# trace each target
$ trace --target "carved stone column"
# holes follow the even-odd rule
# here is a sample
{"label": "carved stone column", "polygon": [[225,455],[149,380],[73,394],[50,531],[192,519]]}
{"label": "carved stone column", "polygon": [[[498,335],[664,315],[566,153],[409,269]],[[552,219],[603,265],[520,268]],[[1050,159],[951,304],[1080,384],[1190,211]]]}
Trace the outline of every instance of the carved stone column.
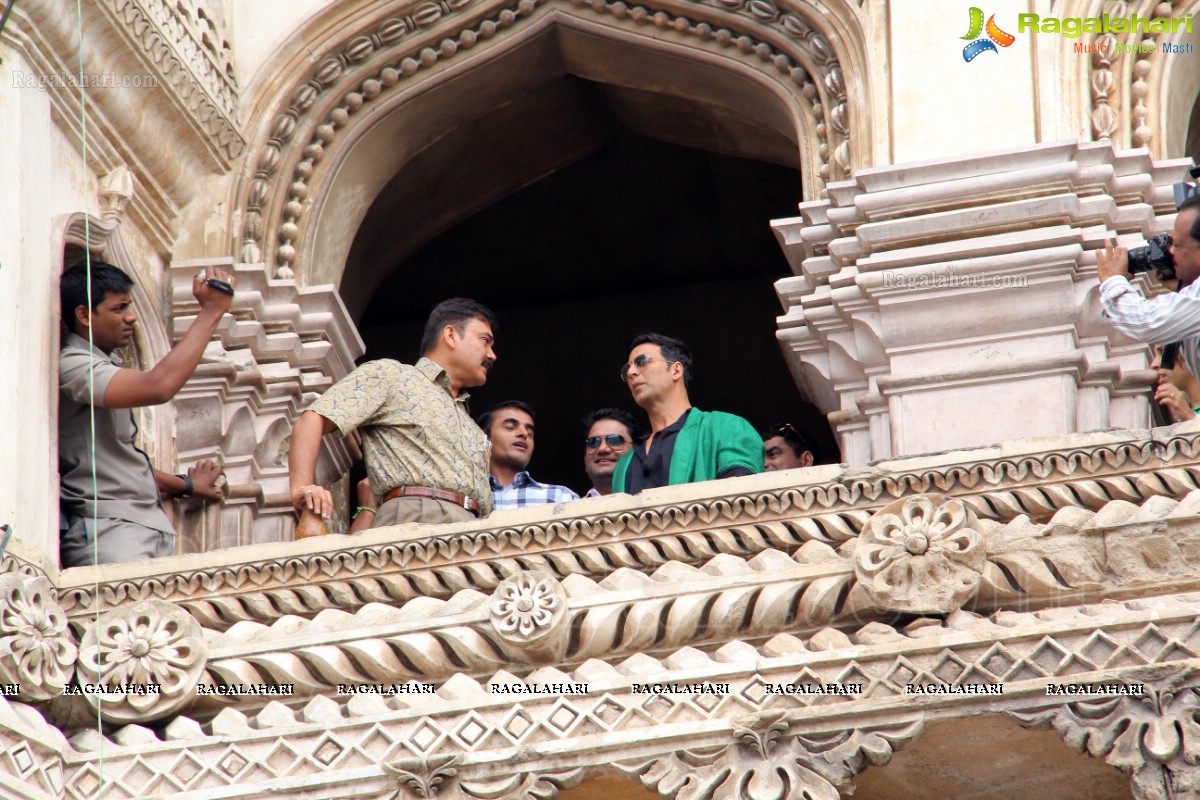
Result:
{"label": "carved stone column", "polygon": [[774,221],[775,231],[796,275],[775,284],[786,311],[777,334],[800,388],[827,414],[839,437],[843,456],[852,466],[890,457],[995,443],[1007,439],[1124,427],[1147,427],[1149,419],[1148,347],[1122,337],[1101,320],[1093,252],[1114,235],[1130,245],[1169,226],[1160,218],[1174,212],[1170,184],[1183,179],[1188,161],[1152,162],[1144,152],[1117,152],[1107,142],[1030,146],[974,159],[959,158],[859,171],[854,180],[829,185],[829,199],[801,204],[801,217]]}
{"label": "carved stone column", "polygon": [[[228,258],[177,262],[171,268],[174,310],[174,337],[183,335],[199,310],[191,292],[193,275],[206,267],[219,266],[235,273],[237,289],[230,314],[224,319],[194,376],[176,396],[177,446],[181,469],[219,455],[229,480],[226,501],[219,506],[189,509],[180,522],[180,553],[292,538],[295,520],[289,497],[286,452],[293,422],[319,394],[354,368],[354,359],[363,352],[363,344],[333,286],[299,287],[292,281],[268,279],[263,265],[234,264]],[[350,458],[339,437],[327,437],[318,464],[318,481],[330,483],[349,467]]]}

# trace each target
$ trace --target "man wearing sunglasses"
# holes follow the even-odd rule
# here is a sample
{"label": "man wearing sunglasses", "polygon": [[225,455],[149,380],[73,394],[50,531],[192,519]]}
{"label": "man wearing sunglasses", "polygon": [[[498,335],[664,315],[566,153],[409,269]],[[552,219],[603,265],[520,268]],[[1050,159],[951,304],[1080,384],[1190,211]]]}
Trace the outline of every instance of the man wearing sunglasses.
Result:
{"label": "man wearing sunglasses", "polygon": [[756,430],[744,418],[717,411],[707,412],[693,407],[688,396],[693,371],[690,351],[682,341],[656,333],[644,333],[630,342],[628,362],[621,367],[620,378],[629,388],[635,402],[648,413],[651,433],[644,442],[635,446],[619,461],[613,476],[613,491],[634,494],[650,488],[760,473],[763,469],[763,443]]}
{"label": "man wearing sunglasses", "polygon": [[641,436],[641,425],[633,415],[621,408],[603,408],[592,412],[585,417],[584,424],[586,432],[584,458],[584,468],[593,486],[586,494],[585,498],[607,495],[613,492],[613,475],[620,459]]}

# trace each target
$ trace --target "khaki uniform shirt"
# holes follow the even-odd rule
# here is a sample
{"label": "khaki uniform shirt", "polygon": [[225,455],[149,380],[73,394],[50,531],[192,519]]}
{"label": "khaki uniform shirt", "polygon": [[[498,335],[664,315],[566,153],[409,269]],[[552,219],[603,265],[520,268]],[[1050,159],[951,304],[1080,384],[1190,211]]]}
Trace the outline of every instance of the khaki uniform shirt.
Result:
{"label": "khaki uniform shirt", "polygon": [[[137,428],[132,410],[125,408],[108,409],[103,406],[103,399],[110,381],[121,368],[113,358],[90,346],[87,340],[71,332],[60,351],[59,443],[59,469],[61,477],[61,504],[68,517],[96,517],[126,520],[156,530],[174,534],[174,530],[160,504],[160,497],[152,466],[146,453],[136,447]],[[95,485],[93,489],[92,460],[93,439],[90,417],[90,396],[95,397]],[[89,396],[89,372],[93,388]]]}
{"label": "khaki uniform shirt", "polygon": [[309,408],[329,420],[345,435],[358,428],[362,437],[364,458],[374,494],[379,498],[398,486],[422,486],[451,491],[474,499],[480,504],[482,517],[492,511],[493,501],[489,480],[490,444],[467,410],[468,393],[452,396],[450,378],[440,366],[423,356],[414,366],[387,359],[368,362],[334,385]]}

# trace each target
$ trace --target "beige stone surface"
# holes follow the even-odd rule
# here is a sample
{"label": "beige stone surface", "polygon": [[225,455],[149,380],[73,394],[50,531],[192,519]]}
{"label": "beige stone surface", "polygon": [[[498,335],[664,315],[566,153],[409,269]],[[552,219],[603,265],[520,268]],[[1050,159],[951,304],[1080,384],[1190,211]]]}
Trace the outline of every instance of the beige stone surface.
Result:
{"label": "beige stone surface", "polygon": [[868,769],[857,778],[854,797],[859,800],[1011,800],[1022,797],[1031,800],[1129,800],[1132,796],[1127,779],[1117,770],[1097,760],[1071,752],[1051,731],[1028,731],[1002,715],[964,717],[929,725],[918,740],[894,757],[888,766]]}
{"label": "beige stone surface", "polygon": [[[1161,798],[1199,792],[1200,422],[1149,430],[1147,347],[1114,334],[1098,316],[1094,253],[1111,235],[1130,245],[1165,227],[1198,81],[1183,59],[1102,59],[1074,53],[1064,37],[1028,37],[968,65],[960,57],[965,10],[956,2],[586,2],[579,0],[246,3],[221,0],[98,0],[83,5],[83,27],[50,0],[17,2],[0,40],[0,163],[9,179],[0,190],[0,360],[6,371],[0,521],[17,529],[0,562],[0,791],[33,799],[306,797],[316,799],[791,800],[795,798]],[[374,253],[394,262],[480,209],[601,146],[614,119],[623,130],[679,145],[800,167],[792,209],[772,224],[793,274],[778,281],[778,338],[800,390],[829,416],[845,463],[515,511],[439,529],[413,525],[291,543],[284,440],[296,415],[363,352],[352,319],[383,276],[352,262],[356,236],[386,240]],[[174,471],[216,454],[227,464],[231,500],[179,520],[193,553],[151,562],[58,571],[53,453],[55,283],[65,255],[86,247],[136,274],[140,362],[158,361],[196,313],[186,288],[195,269],[220,263],[237,273],[239,294],[194,377],[171,405],[142,414],[143,442],[156,465]],[[154,76],[156,88],[90,91],[84,156],[77,94],[70,86],[15,87],[15,71],[62,76],[83,52],[87,72]],[[343,481],[349,453],[332,439],[319,464],[324,482]],[[160,688],[75,695],[70,678],[83,686]],[[1007,25],[1020,4],[1007,0],[985,10]],[[199,686],[237,686],[243,694],[197,692]],[[1073,0],[1052,13],[1094,14]],[[368,215],[379,202],[403,213]]]}

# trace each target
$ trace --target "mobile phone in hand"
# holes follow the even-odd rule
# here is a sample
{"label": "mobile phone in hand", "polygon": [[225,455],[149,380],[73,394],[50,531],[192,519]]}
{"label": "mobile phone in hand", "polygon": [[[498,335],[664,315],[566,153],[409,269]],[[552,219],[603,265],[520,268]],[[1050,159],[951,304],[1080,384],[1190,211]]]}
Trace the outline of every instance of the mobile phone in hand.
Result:
{"label": "mobile phone in hand", "polygon": [[204,284],[224,293],[232,296],[234,293],[233,287],[227,282],[213,278],[208,278],[204,280]]}

